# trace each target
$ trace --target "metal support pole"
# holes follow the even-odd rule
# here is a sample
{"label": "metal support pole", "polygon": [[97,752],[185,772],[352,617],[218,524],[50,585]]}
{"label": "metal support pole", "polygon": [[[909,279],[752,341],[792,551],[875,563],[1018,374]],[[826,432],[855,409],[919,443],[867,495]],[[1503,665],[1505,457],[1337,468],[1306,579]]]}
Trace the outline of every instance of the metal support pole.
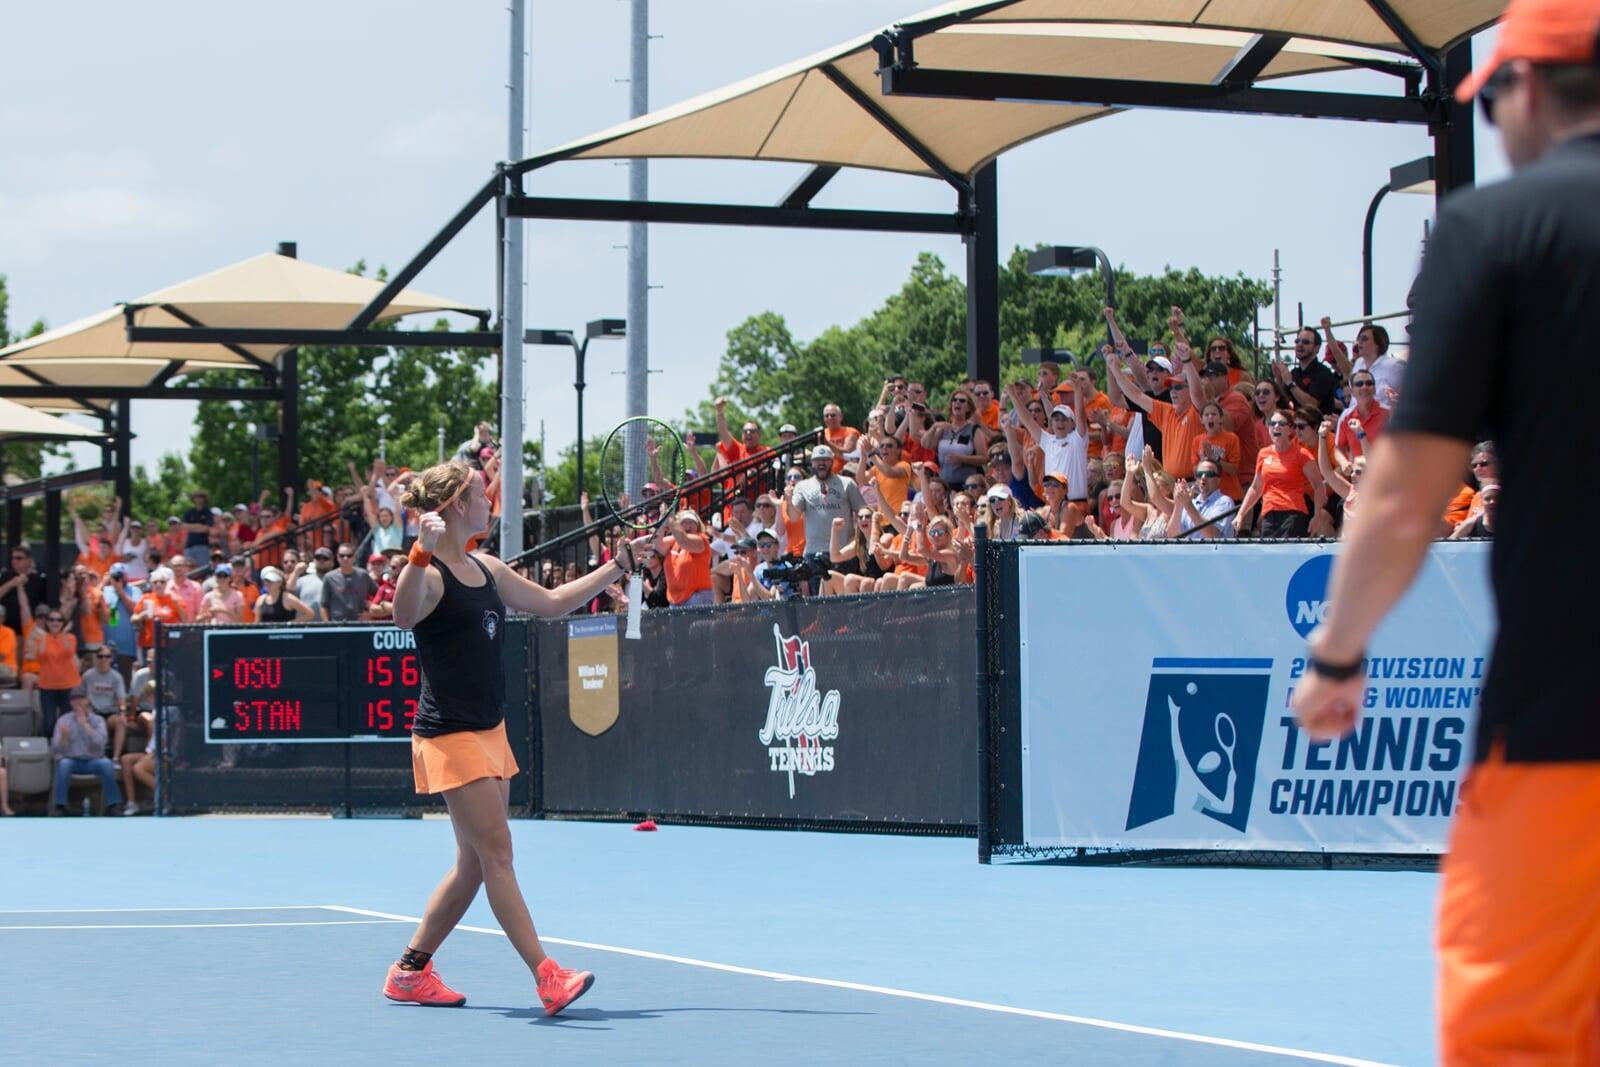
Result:
{"label": "metal support pole", "polygon": [[114,471],[114,493],[121,499],[126,514],[132,515],[131,462],[131,400],[120,399],[116,402],[115,421],[114,458],[111,465]]}
{"label": "metal support pole", "polygon": [[998,236],[996,164],[992,161],[976,173],[972,185],[972,194],[966,206],[972,216],[972,230],[964,239],[966,250],[967,317],[966,326],[967,374],[969,378],[987,380],[999,388],[999,347]]}
{"label": "metal support pole", "polygon": [[990,718],[990,687],[991,659],[989,643],[989,591],[992,580],[987,548],[987,525],[981,522],[975,527],[974,592],[976,608],[976,664],[975,697],[977,720],[977,763],[978,775],[977,832],[978,860],[982,865],[990,862],[992,847],[990,800],[991,772],[989,746]]}
{"label": "metal support pole", "polygon": [[1272,277],[1273,299],[1273,342],[1272,363],[1281,362],[1282,342],[1281,303],[1281,267],[1280,250],[1275,248],[1273,258]]}
{"label": "metal support pole", "polygon": [[279,404],[279,453],[278,476],[279,489],[294,488],[299,492],[300,482],[299,451],[300,431],[298,373],[298,353],[296,349],[287,349],[279,359],[279,377],[281,392]]}
{"label": "metal support pole", "polygon": [[574,350],[576,358],[576,375],[575,380],[577,436],[576,457],[577,463],[576,490],[580,502],[584,492],[584,392],[586,384],[585,375],[585,360],[588,337],[581,343],[574,342]]}
{"label": "metal support pole", "polygon": [[[298,372],[298,350],[290,347],[283,352],[278,361],[279,387],[281,391],[279,402],[279,456],[278,473],[279,495],[287,488],[300,489],[300,469],[299,465],[300,433]],[[279,242],[278,254],[291,258],[297,258],[297,242]]]}
{"label": "metal support pole", "polygon": [[[648,415],[648,231],[646,223],[634,222],[629,225],[628,260],[626,399],[625,415],[631,417]],[[648,113],[648,0],[632,0],[630,55],[630,117],[636,118]],[[626,441],[624,484],[630,498],[637,499],[647,471],[641,427],[633,425]],[[630,161],[629,200],[648,201],[648,163],[644,158]]]}
{"label": "metal support pole", "polygon": [[[524,358],[523,289],[524,224],[520,219],[507,217],[504,224],[505,238],[503,290],[501,422],[502,460],[502,519],[499,542],[501,559],[512,559],[523,551],[524,532],[523,511],[523,362]],[[508,160],[519,162],[525,155],[524,116],[526,57],[526,31],[525,0],[511,0],[508,96]],[[520,182],[507,176],[501,196],[513,195]]]}
{"label": "metal support pole", "polygon": [[1377,192],[1369,204],[1364,223],[1362,251],[1362,312],[1364,316],[1371,316],[1373,308],[1373,258],[1372,254],[1374,226],[1379,205],[1390,191],[1390,186],[1387,182]]}
{"label": "metal support pole", "polygon": [[45,601],[50,604],[58,604],[59,586],[59,577],[61,566],[61,492],[58,488],[45,491],[44,530],[44,541],[42,569],[45,585]]}
{"label": "metal support pole", "polygon": [[[1441,199],[1453,190],[1472,186],[1475,182],[1475,142],[1473,122],[1473,103],[1458,104],[1451,95],[1443,104],[1443,119],[1431,127],[1435,148],[1435,179],[1436,197]],[[1469,39],[1444,54],[1444,89],[1451,90],[1464,79],[1471,70],[1471,43]]]}

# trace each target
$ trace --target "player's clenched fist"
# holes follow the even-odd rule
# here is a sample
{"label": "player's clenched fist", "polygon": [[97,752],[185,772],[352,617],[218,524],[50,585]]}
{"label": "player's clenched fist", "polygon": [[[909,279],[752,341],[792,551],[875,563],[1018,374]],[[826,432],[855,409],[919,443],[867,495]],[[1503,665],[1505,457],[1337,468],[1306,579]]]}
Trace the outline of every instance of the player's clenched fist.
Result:
{"label": "player's clenched fist", "polygon": [[418,520],[418,540],[424,551],[432,552],[446,529],[446,522],[438,513],[430,511],[422,514]]}

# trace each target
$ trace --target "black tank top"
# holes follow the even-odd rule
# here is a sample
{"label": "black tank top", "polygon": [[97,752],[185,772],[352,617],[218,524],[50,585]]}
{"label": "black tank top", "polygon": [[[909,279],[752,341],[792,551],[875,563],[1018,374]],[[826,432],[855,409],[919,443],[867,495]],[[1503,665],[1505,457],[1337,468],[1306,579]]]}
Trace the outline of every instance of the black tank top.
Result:
{"label": "black tank top", "polygon": [[485,577],[483,586],[464,586],[440,559],[431,561],[443,578],[444,594],[432,612],[413,627],[421,670],[421,690],[412,733],[426,738],[452,732],[488,730],[502,722],[504,685],[501,654],[505,609],[490,572],[479,560],[469,556]]}
{"label": "black tank top", "polygon": [[285,604],[281,595],[278,601],[272,601],[270,597],[266,598],[256,614],[257,621],[264,623],[272,623],[293,621],[296,617],[296,611]]}

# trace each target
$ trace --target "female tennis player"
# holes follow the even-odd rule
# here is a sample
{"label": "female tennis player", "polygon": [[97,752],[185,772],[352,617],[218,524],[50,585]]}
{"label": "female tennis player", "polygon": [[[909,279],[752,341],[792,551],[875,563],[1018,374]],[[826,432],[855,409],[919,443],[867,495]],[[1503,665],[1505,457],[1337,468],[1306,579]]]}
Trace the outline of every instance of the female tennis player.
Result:
{"label": "female tennis player", "polygon": [[466,997],[448,988],[433,969],[432,957],[484,885],[496,919],[535,977],[537,992],[547,1015],[555,1015],[592,986],[593,974],[562,968],[543,950],[516,879],[507,814],[509,779],[519,771],[504,728],[501,645],[506,609],[555,618],[592,599],[631,570],[634,554],[650,544],[648,536],[620,546],[619,558],[560,588],[545,589],[522,577],[493,556],[467,551],[468,542],[485,529],[491,512],[482,478],[458,460],[426,469],[407,489],[400,503],[421,512],[418,537],[397,585],[392,607],[396,624],[413,631],[421,670],[421,692],[411,740],[416,792],[443,795],[458,845],[454,864],[432,894],[421,922],[403,956],[389,970],[383,994],[391,1000],[435,1006],[461,1006]]}

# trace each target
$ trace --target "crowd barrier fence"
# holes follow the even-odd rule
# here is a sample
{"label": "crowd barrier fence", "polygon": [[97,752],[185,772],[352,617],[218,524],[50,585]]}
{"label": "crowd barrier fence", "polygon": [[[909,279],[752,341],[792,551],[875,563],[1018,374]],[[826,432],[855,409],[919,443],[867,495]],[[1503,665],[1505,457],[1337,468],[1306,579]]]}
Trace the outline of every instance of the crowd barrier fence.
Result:
{"label": "crowd barrier fence", "polygon": [[[972,677],[975,647],[971,590],[947,590],[645,612],[641,640],[625,640],[620,615],[509,621],[504,639],[508,735],[525,773],[514,782],[512,800],[516,812],[535,816],[666,820],[739,825],[972,834],[977,810],[976,718],[968,690],[951,679]],[[212,811],[326,811],[338,814],[413,814],[441,808],[437,799],[413,794],[405,714],[418,693],[409,633],[386,625],[241,626],[164,628],[160,648],[159,811],[170,814]]]}

